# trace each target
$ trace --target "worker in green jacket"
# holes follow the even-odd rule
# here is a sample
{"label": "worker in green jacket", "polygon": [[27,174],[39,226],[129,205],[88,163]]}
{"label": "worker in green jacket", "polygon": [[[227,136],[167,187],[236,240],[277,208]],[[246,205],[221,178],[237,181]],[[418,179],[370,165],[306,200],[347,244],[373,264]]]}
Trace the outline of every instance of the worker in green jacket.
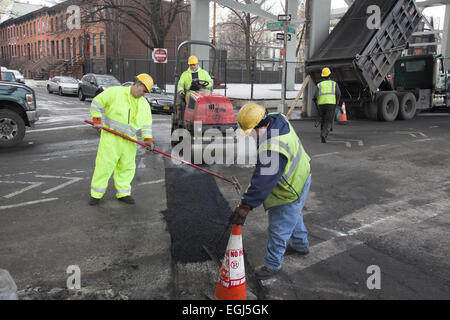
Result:
{"label": "worker in green jacket", "polygon": [[[135,84],[130,87],[112,87],[107,89],[93,99],[90,110],[94,124],[97,129],[104,127],[118,132],[136,140],[136,134],[139,130],[149,152],[154,149],[152,137],[152,118],[150,105],[144,97],[145,94],[150,92],[153,85],[153,80],[149,74],[141,74],[136,77]],[[134,200],[131,196],[131,183],[135,174],[136,144],[102,129],[91,185],[91,192],[90,205],[97,205],[106,192],[110,177],[114,172],[114,183],[116,190],[116,199],[128,204],[135,204]]]}
{"label": "worker in green jacket", "polygon": [[198,58],[195,56],[190,56],[188,60],[189,68],[183,72],[179,80],[177,88],[178,99],[177,100],[177,113],[183,117],[185,105],[187,104],[189,98],[190,92],[205,90],[210,91],[213,85],[213,81],[208,72],[199,67],[198,62]]}
{"label": "worker in green jacket", "polygon": [[323,79],[317,86],[316,90],[314,94],[313,99],[317,104],[319,108],[321,123],[321,139],[322,143],[326,143],[326,138],[328,137],[329,131],[332,131],[333,123],[336,107],[339,101],[341,96],[341,92],[338,84],[334,81],[330,79],[331,71],[328,67],[324,67],[321,75]]}

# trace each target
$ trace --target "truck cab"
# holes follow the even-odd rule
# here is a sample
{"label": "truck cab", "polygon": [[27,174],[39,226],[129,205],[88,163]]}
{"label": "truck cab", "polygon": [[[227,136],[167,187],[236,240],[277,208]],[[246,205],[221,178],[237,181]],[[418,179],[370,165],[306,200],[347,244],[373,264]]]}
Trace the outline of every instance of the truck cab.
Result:
{"label": "truck cab", "polygon": [[430,55],[423,55],[405,56],[398,59],[395,64],[395,69],[394,86],[396,91],[403,92],[407,91],[413,93],[417,100],[417,110],[423,110],[438,109],[450,107],[450,78],[449,71],[444,70],[444,59],[442,55],[428,54]]}

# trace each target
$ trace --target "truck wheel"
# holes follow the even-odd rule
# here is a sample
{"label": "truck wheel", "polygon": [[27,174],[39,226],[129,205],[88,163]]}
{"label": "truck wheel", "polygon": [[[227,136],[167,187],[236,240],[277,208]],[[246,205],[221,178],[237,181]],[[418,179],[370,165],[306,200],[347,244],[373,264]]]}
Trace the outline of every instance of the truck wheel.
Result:
{"label": "truck wheel", "polygon": [[381,93],[378,97],[377,101],[378,107],[378,116],[381,121],[394,121],[397,117],[399,110],[399,102],[396,94],[392,92],[388,92],[386,93]]}
{"label": "truck wheel", "polygon": [[79,99],[81,101],[85,101],[86,97],[83,93],[81,89],[80,89],[78,93]]}
{"label": "truck wheel", "polygon": [[416,99],[413,93],[409,92],[407,93],[402,93],[398,95],[399,103],[399,113],[397,118],[403,120],[409,120],[413,119],[416,113]]}
{"label": "truck wheel", "polygon": [[20,115],[10,110],[0,110],[0,148],[7,147],[11,147],[16,145],[20,143],[23,139],[25,135],[25,130],[26,130],[24,121]]}

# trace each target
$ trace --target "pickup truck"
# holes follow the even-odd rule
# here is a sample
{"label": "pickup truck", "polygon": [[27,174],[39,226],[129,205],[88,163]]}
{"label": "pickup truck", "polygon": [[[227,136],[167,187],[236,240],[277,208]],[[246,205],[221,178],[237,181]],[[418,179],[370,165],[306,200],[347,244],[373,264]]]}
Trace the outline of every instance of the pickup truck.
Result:
{"label": "pickup truck", "polygon": [[21,142],[24,138],[27,126],[31,128],[39,118],[36,108],[36,100],[34,90],[27,86],[16,82],[12,82],[0,81],[0,148],[15,146]]}

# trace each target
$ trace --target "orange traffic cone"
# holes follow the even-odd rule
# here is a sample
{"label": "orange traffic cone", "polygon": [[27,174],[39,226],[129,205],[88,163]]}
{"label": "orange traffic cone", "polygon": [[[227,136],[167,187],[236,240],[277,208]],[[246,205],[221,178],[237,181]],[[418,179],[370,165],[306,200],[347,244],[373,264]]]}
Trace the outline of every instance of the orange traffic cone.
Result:
{"label": "orange traffic cone", "polygon": [[215,292],[215,297],[219,300],[246,300],[246,281],[245,274],[244,257],[242,241],[242,233],[241,226],[233,225],[231,235],[229,239],[225,255],[220,272],[218,281]]}
{"label": "orange traffic cone", "polygon": [[342,105],[341,110],[342,114],[340,118],[338,119],[338,123],[341,124],[347,124],[348,122],[346,113],[345,102],[343,102]]}

